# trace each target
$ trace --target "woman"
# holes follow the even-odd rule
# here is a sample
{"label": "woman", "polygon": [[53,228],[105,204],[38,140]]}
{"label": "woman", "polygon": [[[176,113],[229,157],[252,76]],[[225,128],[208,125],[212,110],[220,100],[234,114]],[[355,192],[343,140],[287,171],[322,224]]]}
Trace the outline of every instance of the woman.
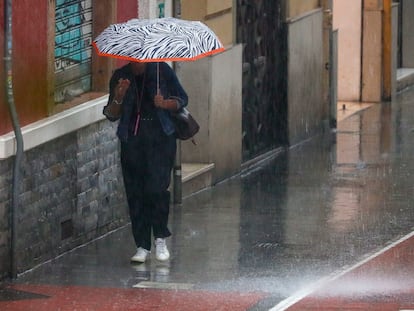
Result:
{"label": "woman", "polygon": [[176,142],[174,126],[169,114],[187,105],[188,97],[170,66],[165,63],[146,63],[132,62],[115,71],[110,81],[110,94],[108,103],[103,112],[110,121],[119,120],[117,135],[121,142],[121,163],[125,188],[128,202],[133,235],[137,248],[135,255],[130,260],[134,262],[145,262],[151,250],[151,232],[155,239],[155,251],[157,259],[163,261],[168,260],[170,256],[165,240],[171,234],[167,226],[168,222],[170,195],[168,190],[176,149]]}

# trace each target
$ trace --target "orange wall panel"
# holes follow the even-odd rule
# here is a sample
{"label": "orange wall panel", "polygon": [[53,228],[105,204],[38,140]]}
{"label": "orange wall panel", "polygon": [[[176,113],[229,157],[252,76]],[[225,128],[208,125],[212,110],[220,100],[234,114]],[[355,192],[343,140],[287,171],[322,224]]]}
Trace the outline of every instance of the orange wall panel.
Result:
{"label": "orange wall panel", "polygon": [[362,48],[361,42],[362,40],[362,0],[335,0],[333,3],[333,28],[338,30],[338,100],[343,101],[361,101],[361,74],[362,70],[361,66]]}
{"label": "orange wall panel", "polygon": [[[118,0],[117,5],[117,23],[121,23],[133,18],[137,18],[138,16],[138,1],[134,0]],[[116,63],[116,67],[120,67],[127,63],[127,61],[121,60],[117,60]]]}
{"label": "orange wall panel", "polygon": [[49,1],[40,1],[33,5],[33,0],[21,0],[13,2],[13,81],[15,101],[20,120],[22,126],[38,120],[47,116],[47,71],[48,65],[47,52],[48,48],[47,35],[48,31],[47,14],[48,5]]}
{"label": "orange wall panel", "polygon": [[[11,127],[11,124],[8,110],[6,94],[5,93],[5,78],[4,67],[4,63],[2,60],[0,67],[0,77],[1,81],[0,96],[0,135],[10,131]],[[4,1],[1,1],[0,4],[0,59],[3,60],[4,56]]]}
{"label": "orange wall panel", "polygon": [[[20,0],[13,2],[13,76],[14,98],[21,126],[23,126],[47,117],[48,113],[48,101],[54,94],[48,94],[49,85],[48,78],[48,68],[53,67],[52,60],[48,56],[48,49],[53,48],[53,42],[48,42],[48,33],[52,30],[47,27],[54,27],[54,23],[49,21],[49,5],[54,5],[49,1],[38,1],[35,6],[33,0]],[[124,21],[138,16],[138,5],[136,0],[118,0],[116,17],[117,21]],[[4,134],[12,130],[7,104],[7,99],[5,95],[4,84],[2,81],[3,86],[0,90],[0,135]],[[0,23],[2,31],[0,31],[0,56],[3,60],[4,40],[4,1],[0,1]],[[0,78],[4,81],[5,76],[2,63],[0,67]]]}
{"label": "orange wall panel", "polygon": [[134,0],[118,0],[117,5],[117,21],[119,22],[123,22],[128,20],[132,18],[137,18],[138,12],[138,1]]}

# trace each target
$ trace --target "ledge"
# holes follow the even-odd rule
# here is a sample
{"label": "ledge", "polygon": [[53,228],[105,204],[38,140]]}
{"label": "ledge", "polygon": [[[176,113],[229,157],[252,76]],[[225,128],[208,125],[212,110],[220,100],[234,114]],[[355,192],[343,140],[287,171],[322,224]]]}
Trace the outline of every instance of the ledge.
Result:
{"label": "ledge", "polygon": [[183,183],[187,182],[196,177],[210,171],[214,169],[215,167],[214,163],[207,164],[203,163],[183,163],[182,166],[182,181]]}
{"label": "ledge", "polygon": [[[104,115],[102,114],[103,106],[107,104],[108,95],[105,95],[65,111],[23,127],[22,128],[22,132],[24,143],[24,150],[26,151],[67,134],[104,119]],[[10,132],[0,137],[0,160],[8,158],[15,155],[16,149],[15,136],[14,132]]]}
{"label": "ledge", "polygon": [[323,12],[323,9],[321,8],[317,8],[303,13],[299,15],[291,17],[287,19],[287,24],[292,24],[297,22],[303,19],[309,18],[308,17],[318,13]]}
{"label": "ledge", "polygon": [[405,89],[414,85],[414,68],[400,68],[398,69],[397,70],[397,92],[403,91]]}
{"label": "ledge", "polygon": [[360,111],[367,109],[376,104],[377,103],[361,102],[354,102],[338,101],[337,104],[337,122],[340,122]]}

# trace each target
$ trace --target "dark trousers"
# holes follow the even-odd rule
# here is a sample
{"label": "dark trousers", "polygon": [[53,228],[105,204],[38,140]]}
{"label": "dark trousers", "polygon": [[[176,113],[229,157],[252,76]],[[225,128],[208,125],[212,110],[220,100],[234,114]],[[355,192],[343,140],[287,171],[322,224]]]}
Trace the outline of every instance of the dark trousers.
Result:
{"label": "dark trousers", "polygon": [[168,136],[164,133],[158,120],[144,120],[140,122],[139,132],[137,136],[131,135],[128,142],[121,142],[121,162],[124,182],[129,208],[133,236],[137,247],[141,247],[148,250],[151,250],[151,229],[155,238],[165,238],[171,235],[168,226],[170,194],[168,190],[176,149],[176,141],[174,135]]}

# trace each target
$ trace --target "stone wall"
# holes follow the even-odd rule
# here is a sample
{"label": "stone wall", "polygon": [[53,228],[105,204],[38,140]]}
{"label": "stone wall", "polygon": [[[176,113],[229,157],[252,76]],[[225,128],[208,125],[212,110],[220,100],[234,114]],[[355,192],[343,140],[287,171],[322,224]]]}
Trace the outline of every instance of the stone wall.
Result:
{"label": "stone wall", "polygon": [[181,145],[181,155],[183,163],[214,163],[215,167],[213,179],[214,184],[240,172],[242,151],[242,52],[243,46],[239,44],[228,48],[222,53],[193,62],[183,62],[176,65],[176,70],[182,84],[189,96],[188,108],[200,125],[200,131],[195,137],[198,145],[194,145],[191,141],[184,141]]}
{"label": "stone wall", "polygon": [[7,276],[10,265],[9,244],[9,209],[11,193],[11,187],[12,161],[9,159],[0,161],[0,279]]}
{"label": "stone wall", "polygon": [[297,19],[289,20],[288,25],[288,116],[289,144],[294,145],[309,138],[322,130],[324,121],[323,81],[322,80],[324,67],[323,62],[323,14],[322,10],[316,10]]}
{"label": "stone wall", "polygon": [[[118,152],[119,144],[115,134],[115,124],[111,124],[107,121],[101,121],[27,151],[24,156],[19,203],[16,213],[16,255],[18,272],[21,272],[86,242],[126,223],[128,219]],[[12,159],[0,160],[0,215],[7,215],[11,197]],[[10,229],[5,217],[1,217],[0,225],[0,276],[7,274],[10,265],[9,254],[9,241]]]}

